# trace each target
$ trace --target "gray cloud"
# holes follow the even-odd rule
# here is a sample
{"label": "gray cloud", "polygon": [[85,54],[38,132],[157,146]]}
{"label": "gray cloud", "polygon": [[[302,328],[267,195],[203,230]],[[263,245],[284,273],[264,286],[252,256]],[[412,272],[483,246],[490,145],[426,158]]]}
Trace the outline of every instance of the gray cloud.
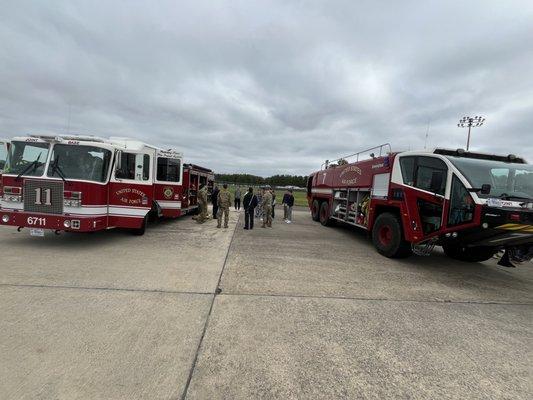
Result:
{"label": "gray cloud", "polygon": [[487,119],[486,125],[473,131],[473,148],[477,150],[521,154],[533,162],[533,79],[531,75],[533,68],[533,3],[526,1],[472,1],[386,2],[350,1],[300,1],[88,2],[5,2],[0,17],[0,137],[33,133],[65,133],[70,109],[70,132],[134,137],[166,147],[182,149],[187,159],[224,172],[246,172],[264,175],[279,173],[309,174],[323,161],[383,142],[392,142],[393,149],[422,148],[429,121],[429,146],[465,147],[466,131],[456,127],[457,120],[465,114],[483,114]]}

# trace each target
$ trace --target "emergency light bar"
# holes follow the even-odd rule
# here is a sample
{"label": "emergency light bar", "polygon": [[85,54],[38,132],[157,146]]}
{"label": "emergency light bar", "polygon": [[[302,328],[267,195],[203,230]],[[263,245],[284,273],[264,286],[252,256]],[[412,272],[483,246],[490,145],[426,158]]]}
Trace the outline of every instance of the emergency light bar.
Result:
{"label": "emergency light bar", "polygon": [[48,141],[53,140],[51,141],[56,141],[61,142],[67,140],[83,141],[100,142],[105,142],[105,140],[101,138],[95,136],[87,135],[57,135],[37,134],[33,134],[28,137],[36,138]]}
{"label": "emergency light bar", "polygon": [[510,163],[527,164],[527,162],[522,158],[512,154],[505,156],[490,154],[478,153],[467,151],[460,149],[455,150],[436,148],[433,153],[437,154],[451,156],[468,158],[488,160],[507,162]]}

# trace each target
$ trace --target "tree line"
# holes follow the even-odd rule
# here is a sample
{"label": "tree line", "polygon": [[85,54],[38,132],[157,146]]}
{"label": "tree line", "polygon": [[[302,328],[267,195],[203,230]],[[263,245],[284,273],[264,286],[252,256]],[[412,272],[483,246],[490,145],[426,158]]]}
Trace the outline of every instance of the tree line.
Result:
{"label": "tree line", "polygon": [[215,174],[215,180],[219,182],[224,182],[248,185],[259,185],[282,186],[292,186],[305,187],[307,183],[307,176],[287,175],[274,175],[266,178],[249,174]]}

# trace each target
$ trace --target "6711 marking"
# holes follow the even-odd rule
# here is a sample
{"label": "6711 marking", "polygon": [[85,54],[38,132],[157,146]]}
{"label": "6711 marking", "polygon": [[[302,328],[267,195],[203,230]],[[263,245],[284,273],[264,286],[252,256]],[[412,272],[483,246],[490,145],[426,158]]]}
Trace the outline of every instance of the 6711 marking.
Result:
{"label": "6711 marking", "polygon": [[46,218],[42,217],[28,217],[27,220],[27,224],[31,226],[45,226],[46,224]]}

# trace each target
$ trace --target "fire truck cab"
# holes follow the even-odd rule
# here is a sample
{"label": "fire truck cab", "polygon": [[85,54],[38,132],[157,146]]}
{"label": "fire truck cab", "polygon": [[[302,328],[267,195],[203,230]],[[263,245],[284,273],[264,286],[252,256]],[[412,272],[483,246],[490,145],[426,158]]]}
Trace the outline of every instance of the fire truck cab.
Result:
{"label": "fire truck cab", "polygon": [[[391,152],[389,143],[349,156],[356,156],[356,162],[347,163],[347,157],[324,163],[321,169],[310,176],[308,183],[308,199],[313,219],[325,225],[338,221],[368,230],[378,252],[388,257],[404,257],[414,253],[427,256],[435,245],[441,245],[448,256],[465,261],[477,262],[489,259],[501,250],[505,250],[500,264],[510,266],[532,260],[533,254],[533,167],[520,158],[512,155],[503,156],[454,150],[414,151],[395,153]],[[362,159],[369,151],[373,151],[367,159]]]}
{"label": "fire truck cab", "polygon": [[35,135],[26,137],[17,137],[12,139],[2,179],[3,195],[1,202],[1,224],[15,226],[20,229],[28,227],[39,234],[45,229],[61,231],[89,232],[118,227],[131,229],[135,234],[143,234],[149,218],[168,217],[173,218],[197,210],[196,193],[198,186],[206,185],[214,179],[213,172],[207,169],[183,164],[182,154],[172,150],[164,150],[133,139],[115,138],[104,139],[92,136],[57,136]]}

